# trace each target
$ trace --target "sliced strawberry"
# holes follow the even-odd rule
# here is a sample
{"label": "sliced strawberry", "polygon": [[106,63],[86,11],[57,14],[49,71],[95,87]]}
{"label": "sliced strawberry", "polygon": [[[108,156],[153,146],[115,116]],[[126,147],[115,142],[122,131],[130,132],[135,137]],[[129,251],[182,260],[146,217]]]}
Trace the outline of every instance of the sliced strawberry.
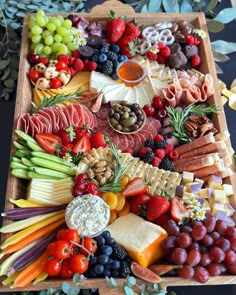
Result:
{"label": "sliced strawberry", "polygon": [[145,194],[140,194],[138,195],[133,197],[129,199],[130,209],[131,212],[135,214],[140,215],[144,209],[144,205],[149,201],[151,197],[149,195]]}
{"label": "sliced strawberry", "polygon": [[82,136],[84,137],[79,138],[75,143],[72,149],[72,153],[76,154],[77,155],[79,153],[89,153],[91,151],[91,147],[89,139],[87,136]]}
{"label": "sliced strawberry", "polygon": [[84,136],[88,137],[88,139],[91,135],[90,131],[86,128],[81,127],[77,127],[74,129],[75,135],[75,141],[76,141]]}
{"label": "sliced strawberry", "polygon": [[122,193],[125,197],[129,197],[144,193],[146,192],[147,188],[147,187],[144,183],[143,179],[139,177],[137,177],[135,178],[129,182],[127,186],[126,186],[122,192]]}
{"label": "sliced strawberry", "polygon": [[38,143],[46,152],[50,154],[54,154],[61,143],[61,138],[58,136],[54,134],[48,133],[39,133],[35,135],[35,138]]}
{"label": "sliced strawberry", "polygon": [[178,222],[184,218],[189,218],[191,214],[190,210],[187,208],[185,206],[181,201],[179,198],[176,197],[171,200],[171,204],[170,208],[171,218],[177,222]]}
{"label": "sliced strawberry", "polygon": [[72,143],[76,136],[76,134],[75,134],[73,126],[70,126],[66,128],[61,128],[58,133],[58,135],[61,139],[63,144],[64,145]]}
{"label": "sliced strawberry", "polygon": [[104,134],[100,132],[95,132],[97,133],[92,134],[90,138],[91,147],[94,148],[102,147],[106,147],[107,146]]}
{"label": "sliced strawberry", "polygon": [[60,157],[64,157],[66,153],[70,153],[73,147],[73,145],[74,144],[71,143],[67,144],[63,146],[61,146],[60,153]]}
{"label": "sliced strawberry", "polygon": [[147,204],[147,209],[146,218],[148,221],[152,221],[163,215],[168,211],[170,207],[170,203],[165,197],[161,196],[152,196]]}

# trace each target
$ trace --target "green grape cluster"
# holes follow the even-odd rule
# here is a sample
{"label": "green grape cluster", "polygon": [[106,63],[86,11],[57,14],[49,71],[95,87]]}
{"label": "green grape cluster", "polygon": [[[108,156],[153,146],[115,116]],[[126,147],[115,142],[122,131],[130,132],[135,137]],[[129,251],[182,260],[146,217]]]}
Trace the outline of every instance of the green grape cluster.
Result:
{"label": "green grape cluster", "polygon": [[65,19],[62,15],[54,16],[46,16],[43,10],[38,10],[35,16],[30,15],[28,24],[29,30],[28,36],[31,40],[32,43],[30,49],[34,52],[40,55],[40,57],[48,57],[52,59],[56,59],[56,56],[60,54],[66,54],[70,55],[72,51],[78,49],[78,46],[74,40],[78,33],[76,28],[72,27],[72,23],[70,19]]}

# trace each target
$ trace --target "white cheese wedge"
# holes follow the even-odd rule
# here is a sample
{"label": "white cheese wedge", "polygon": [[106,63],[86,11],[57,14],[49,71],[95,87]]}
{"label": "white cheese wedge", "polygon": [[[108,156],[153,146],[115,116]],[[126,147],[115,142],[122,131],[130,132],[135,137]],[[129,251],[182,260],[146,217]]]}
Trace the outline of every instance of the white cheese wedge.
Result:
{"label": "white cheese wedge", "polygon": [[110,231],[111,235],[115,240],[115,241],[126,249],[133,260],[145,267],[150,265],[162,257],[163,253],[161,249],[161,244],[162,240],[166,238],[167,234],[165,230],[159,226],[153,223],[149,222],[138,216],[132,213],[128,213],[130,214],[117,218],[112,224],[108,226],[108,231]]}

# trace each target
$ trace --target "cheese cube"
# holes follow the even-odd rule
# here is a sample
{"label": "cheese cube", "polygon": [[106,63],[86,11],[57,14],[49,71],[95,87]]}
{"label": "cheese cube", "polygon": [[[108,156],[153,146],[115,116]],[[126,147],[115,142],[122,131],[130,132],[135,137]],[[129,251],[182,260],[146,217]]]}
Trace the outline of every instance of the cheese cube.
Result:
{"label": "cheese cube", "polygon": [[224,210],[226,211],[227,216],[233,216],[233,215],[235,212],[235,210],[233,206],[228,203],[227,202],[224,206]]}
{"label": "cheese cube", "polygon": [[207,199],[211,198],[213,194],[213,190],[209,188],[204,188],[206,189],[201,189],[198,194],[199,197],[202,198],[206,199],[207,197]]}
{"label": "cheese cube", "polygon": [[192,192],[190,193],[196,194],[201,190],[202,184],[197,182],[191,182],[193,183],[189,182],[191,183],[186,183],[185,185],[187,193],[188,192]]}
{"label": "cheese cube", "polygon": [[215,189],[213,193],[214,197],[214,201],[216,202],[220,202],[224,204],[226,203],[226,195],[225,191],[220,190],[216,189]]}
{"label": "cheese cube", "polygon": [[182,198],[182,199],[185,203],[185,200],[187,202],[194,198],[194,195],[192,193],[188,192],[184,192]]}
{"label": "cheese cube", "polygon": [[214,202],[212,205],[211,209],[212,215],[216,216],[217,212],[220,210],[220,211],[224,211],[224,204],[220,202]]}
{"label": "cheese cube", "polygon": [[138,216],[132,213],[127,214],[129,215],[122,216],[115,220],[112,224],[108,226],[108,231],[110,231],[111,235],[115,240],[115,241],[126,249],[132,259],[141,265],[146,267],[152,264],[163,256],[163,252],[161,246],[161,242],[166,238],[168,234],[164,229],[157,225],[153,223],[149,222]]}
{"label": "cheese cube", "polygon": [[210,175],[208,182],[208,187],[211,188],[215,189],[219,189],[222,184],[222,178],[216,175]]}
{"label": "cheese cube", "polygon": [[195,177],[194,182],[197,182],[201,184],[201,188],[203,186],[204,182],[204,180],[197,178],[196,179]]}
{"label": "cheese cube", "polygon": [[188,183],[193,182],[194,177],[194,173],[191,172],[183,171],[182,177],[183,181],[185,184]]}
{"label": "cheese cube", "polygon": [[202,210],[203,209],[206,211],[211,211],[211,207],[209,202],[208,202],[205,198],[202,206]]}
{"label": "cheese cube", "polygon": [[224,184],[221,186],[225,192],[227,197],[231,196],[232,194],[233,196],[233,188],[231,184]]}

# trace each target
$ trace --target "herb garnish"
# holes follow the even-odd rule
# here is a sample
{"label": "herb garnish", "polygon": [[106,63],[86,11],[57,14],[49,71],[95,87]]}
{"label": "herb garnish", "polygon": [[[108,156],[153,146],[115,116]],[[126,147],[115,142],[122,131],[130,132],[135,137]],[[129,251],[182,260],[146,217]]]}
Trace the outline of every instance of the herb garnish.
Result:
{"label": "herb garnish", "polygon": [[171,107],[171,106],[167,107],[168,116],[171,118],[171,126],[173,126],[174,130],[173,135],[177,137],[182,142],[189,142],[193,140],[186,134],[186,133],[184,129],[184,122],[187,120],[191,113],[193,113],[197,115],[211,114],[212,113],[218,114],[219,112],[217,108],[214,104],[212,105],[207,106],[197,105],[194,103],[192,103],[184,109],[179,110],[181,109]]}
{"label": "herb garnish", "polygon": [[62,93],[63,94],[58,94],[51,97],[50,98],[46,97],[43,98],[39,106],[35,106],[37,105],[33,102],[32,101],[33,108],[31,112],[32,114],[37,112],[41,109],[49,107],[51,107],[57,104],[62,103],[69,100],[77,100],[79,95],[82,93],[81,90],[80,86],[74,93],[65,95]]}

